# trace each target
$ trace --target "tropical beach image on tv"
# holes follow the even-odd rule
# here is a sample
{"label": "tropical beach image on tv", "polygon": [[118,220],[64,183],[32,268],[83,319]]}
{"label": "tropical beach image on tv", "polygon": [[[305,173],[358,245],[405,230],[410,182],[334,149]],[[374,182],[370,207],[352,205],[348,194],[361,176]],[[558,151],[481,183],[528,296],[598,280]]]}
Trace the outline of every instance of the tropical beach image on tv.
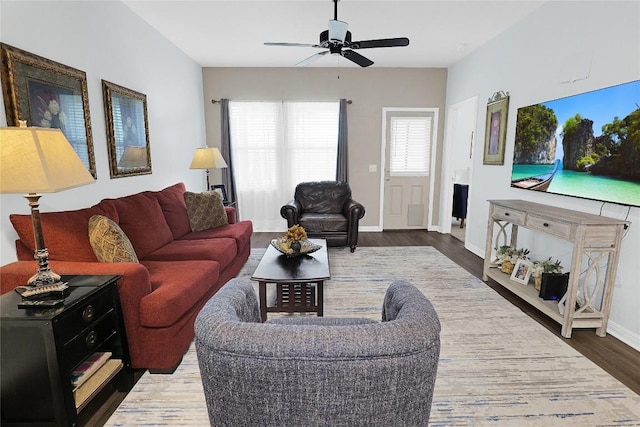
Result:
{"label": "tropical beach image on tv", "polygon": [[511,187],[577,197],[631,206],[640,206],[640,80],[618,85],[542,103],[519,108],[517,112],[515,144],[511,182]]}

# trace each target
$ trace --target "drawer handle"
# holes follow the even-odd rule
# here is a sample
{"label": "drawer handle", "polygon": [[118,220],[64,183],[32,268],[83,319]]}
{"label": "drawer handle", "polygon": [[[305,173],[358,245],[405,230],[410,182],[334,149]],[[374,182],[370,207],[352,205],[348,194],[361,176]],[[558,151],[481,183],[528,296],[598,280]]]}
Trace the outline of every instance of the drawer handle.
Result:
{"label": "drawer handle", "polygon": [[91,331],[87,336],[85,339],[85,342],[88,349],[91,349],[96,345],[97,341],[97,334],[95,331]]}
{"label": "drawer handle", "polygon": [[549,223],[545,223],[547,222],[543,223],[544,228],[545,227],[549,227]]}
{"label": "drawer handle", "polygon": [[91,322],[93,319],[95,314],[95,310],[93,306],[89,305],[83,310],[82,314],[82,318],[85,323]]}

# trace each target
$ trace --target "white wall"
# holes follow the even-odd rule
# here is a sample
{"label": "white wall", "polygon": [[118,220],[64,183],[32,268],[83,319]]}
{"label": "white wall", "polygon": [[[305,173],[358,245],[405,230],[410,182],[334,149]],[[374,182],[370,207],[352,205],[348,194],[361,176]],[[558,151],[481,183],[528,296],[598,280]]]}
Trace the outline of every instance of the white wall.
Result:
{"label": "white wall", "polygon": [[[87,76],[89,105],[98,179],[94,184],[54,194],[45,194],[41,199],[41,211],[68,210],[90,206],[103,198],[121,196],[145,190],[157,190],[178,182],[184,182],[189,189],[202,190],[205,186],[205,176],[203,171],[188,169],[195,148],[205,144],[202,77],[201,67],[174,46],[120,2],[106,1],[79,2],[73,1],[12,2],[3,0],[1,4],[0,37],[3,43],[84,71]],[[101,80],[103,79],[145,94],[147,98],[152,168],[153,174],[110,179]],[[0,198],[0,265],[15,261],[15,234],[8,218],[11,213],[29,213],[27,202],[21,195],[3,194]],[[3,104],[1,108],[0,126],[7,126]]]}
{"label": "white wall", "polygon": [[[640,2],[593,1],[589,2],[548,2],[528,17],[450,69],[447,92],[447,106],[477,95],[480,101],[477,122],[478,139],[474,149],[472,186],[470,190],[469,219],[466,246],[483,257],[488,209],[487,199],[520,199],[597,214],[602,210],[602,215],[622,219],[627,216],[632,223],[623,243],[608,332],[640,350],[640,347],[640,239],[640,209],[608,204],[551,194],[531,192],[509,188],[514,144],[516,111],[519,107],[640,79]],[[482,164],[485,126],[486,100],[498,90],[510,91],[510,100],[504,166],[486,166]],[[561,65],[566,58],[587,53],[592,59],[589,78],[572,83],[560,83]],[[564,265],[569,265],[568,255],[570,248],[557,239],[535,237],[520,233],[531,252],[565,258]]]}

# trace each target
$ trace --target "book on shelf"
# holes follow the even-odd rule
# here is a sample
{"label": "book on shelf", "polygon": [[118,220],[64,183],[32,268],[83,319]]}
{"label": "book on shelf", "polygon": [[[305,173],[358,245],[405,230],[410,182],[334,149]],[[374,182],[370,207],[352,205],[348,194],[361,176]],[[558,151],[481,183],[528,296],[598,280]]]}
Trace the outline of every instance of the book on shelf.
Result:
{"label": "book on shelf", "polygon": [[74,389],[79,387],[90,378],[92,374],[96,372],[100,368],[109,360],[112,355],[112,352],[95,352],[75,369],[71,372],[71,381]]}
{"label": "book on shelf", "polygon": [[122,361],[118,359],[108,359],[105,364],[98,369],[94,374],[90,375],[88,380],[74,390],[73,393],[77,411],[82,410],[85,406],[109,381],[115,377],[118,372],[122,369],[124,365]]}

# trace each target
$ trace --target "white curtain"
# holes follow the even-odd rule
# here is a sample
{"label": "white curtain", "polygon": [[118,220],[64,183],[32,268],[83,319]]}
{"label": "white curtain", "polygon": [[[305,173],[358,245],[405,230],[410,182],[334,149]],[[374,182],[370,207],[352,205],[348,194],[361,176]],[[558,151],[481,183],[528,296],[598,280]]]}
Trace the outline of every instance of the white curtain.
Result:
{"label": "white curtain", "polygon": [[229,101],[229,110],[231,149],[239,208],[243,218],[252,220],[255,231],[280,231],[286,229],[286,222],[280,215],[280,209],[283,204],[292,199],[295,187],[300,182],[320,180],[334,180],[336,175],[337,142],[338,136],[339,102],[247,102]]}

